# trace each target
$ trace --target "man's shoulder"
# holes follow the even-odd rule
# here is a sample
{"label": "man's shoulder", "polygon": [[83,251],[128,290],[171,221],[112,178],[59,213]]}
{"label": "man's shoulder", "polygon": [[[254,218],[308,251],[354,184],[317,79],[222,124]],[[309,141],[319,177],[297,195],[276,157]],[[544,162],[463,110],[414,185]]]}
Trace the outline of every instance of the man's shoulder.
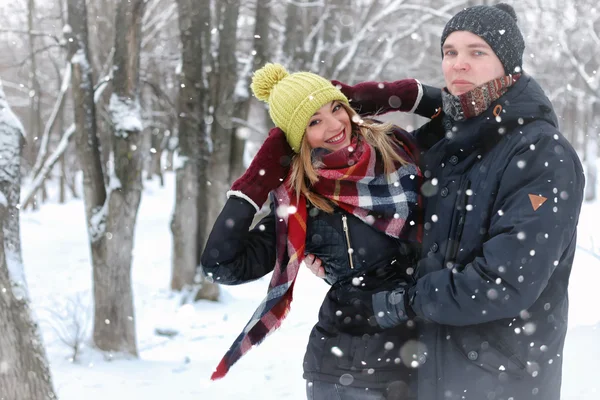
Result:
{"label": "man's shoulder", "polygon": [[561,132],[555,125],[544,119],[536,119],[522,125],[514,128],[508,138],[511,145],[517,148],[524,148],[535,149],[531,146],[545,146],[560,145],[572,148],[572,146]]}

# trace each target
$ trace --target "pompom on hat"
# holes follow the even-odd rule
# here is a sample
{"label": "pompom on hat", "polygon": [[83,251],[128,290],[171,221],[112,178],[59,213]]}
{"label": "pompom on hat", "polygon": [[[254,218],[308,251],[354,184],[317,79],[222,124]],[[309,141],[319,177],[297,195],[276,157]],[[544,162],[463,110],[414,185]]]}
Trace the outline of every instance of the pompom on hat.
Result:
{"label": "pompom on hat", "polygon": [[326,104],[333,101],[339,101],[349,105],[347,97],[329,81],[319,75],[308,72],[298,72],[290,74],[281,64],[269,63],[253,73],[251,88],[255,96],[260,100],[268,103],[270,116],[273,121],[285,134],[287,140],[294,152],[298,153],[309,121],[313,114]]}

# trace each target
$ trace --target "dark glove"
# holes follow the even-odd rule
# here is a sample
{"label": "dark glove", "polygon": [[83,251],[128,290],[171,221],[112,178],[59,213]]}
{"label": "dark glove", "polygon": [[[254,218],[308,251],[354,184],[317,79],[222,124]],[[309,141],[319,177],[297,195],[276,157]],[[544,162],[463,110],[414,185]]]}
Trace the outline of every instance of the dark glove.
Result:
{"label": "dark glove", "polygon": [[331,288],[331,297],[336,299],[338,323],[339,329],[345,332],[357,334],[373,333],[396,326],[408,319],[405,302],[406,284],[398,284],[396,288],[390,290],[361,287],[361,283],[355,282],[359,284],[350,288],[346,285],[337,285]]}
{"label": "dark glove", "polygon": [[412,112],[427,118],[432,118],[441,106],[441,93],[440,89],[425,85],[422,85],[417,79],[405,79],[392,82],[364,82],[351,86],[335,80],[330,81],[342,91],[342,92],[351,102],[352,107],[361,115],[366,115],[383,114],[392,111]]}
{"label": "dark glove", "polygon": [[253,159],[250,165],[244,174],[234,182],[230,190],[227,194],[228,197],[232,195],[243,198],[251,203],[258,211],[265,202],[268,196],[269,192],[275,189],[283,182],[289,171],[292,157],[294,153],[287,141],[283,131],[277,127],[270,130],[268,136]]}

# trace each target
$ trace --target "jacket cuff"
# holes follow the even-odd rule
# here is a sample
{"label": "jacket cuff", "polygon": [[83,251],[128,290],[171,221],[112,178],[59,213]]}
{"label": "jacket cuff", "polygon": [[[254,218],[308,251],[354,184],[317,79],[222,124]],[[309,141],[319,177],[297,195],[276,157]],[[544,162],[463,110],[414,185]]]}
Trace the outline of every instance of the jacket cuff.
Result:
{"label": "jacket cuff", "polygon": [[404,298],[406,297],[404,288],[400,288],[392,291],[384,291],[373,294],[372,301],[374,314],[377,322],[381,328],[386,329],[394,327],[408,319],[405,309],[405,303]]}
{"label": "jacket cuff", "polygon": [[423,117],[432,119],[441,110],[442,102],[441,90],[442,89],[426,85],[422,85],[419,81],[419,96],[415,102],[415,106],[413,108],[414,113]]}
{"label": "jacket cuff", "polygon": [[249,203],[255,208],[256,212],[260,211],[260,207],[248,196],[241,191],[237,190],[228,190],[226,194],[228,199],[232,196],[245,200]]}

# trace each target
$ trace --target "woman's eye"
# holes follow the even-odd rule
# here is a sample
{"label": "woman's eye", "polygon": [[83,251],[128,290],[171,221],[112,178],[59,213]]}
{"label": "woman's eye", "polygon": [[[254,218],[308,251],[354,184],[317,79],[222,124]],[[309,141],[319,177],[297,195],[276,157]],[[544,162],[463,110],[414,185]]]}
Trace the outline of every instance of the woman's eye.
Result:
{"label": "woman's eye", "polygon": [[309,126],[313,126],[317,124],[319,121],[320,120],[314,120],[309,122]]}
{"label": "woman's eye", "polygon": [[334,112],[335,112],[341,109],[343,107],[339,104],[338,104],[334,106],[333,111]]}

